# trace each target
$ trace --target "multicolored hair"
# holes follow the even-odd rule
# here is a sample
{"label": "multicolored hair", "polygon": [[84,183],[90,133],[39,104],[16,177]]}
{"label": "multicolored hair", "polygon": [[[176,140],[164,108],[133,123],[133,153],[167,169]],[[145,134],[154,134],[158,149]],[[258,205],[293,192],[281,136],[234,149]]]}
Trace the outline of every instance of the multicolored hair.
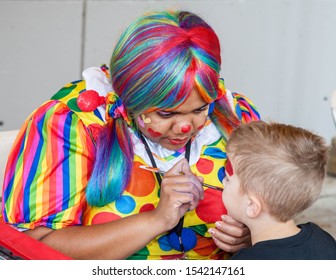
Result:
{"label": "multicolored hair", "polygon": [[[193,88],[196,88],[205,102],[210,103],[215,102],[214,110],[210,117],[225,139],[239,121],[232,112],[225,96],[225,89],[223,80],[219,79],[221,60],[219,39],[213,29],[202,19],[193,13],[182,11],[164,11],[143,16],[134,22],[124,31],[115,47],[110,64],[110,71],[113,89],[120,98],[128,113],[134,118],[145,112],[149,112],[161,109],[173,109],[181,105],[189,96]],[[97,154],[94,169],[87,190],[87,198],[90,205],[102,206],[116,200],[122,193],[129,182],[134,156],[131,139],[127,125],[122,119],[108,120],[97,147]]]}

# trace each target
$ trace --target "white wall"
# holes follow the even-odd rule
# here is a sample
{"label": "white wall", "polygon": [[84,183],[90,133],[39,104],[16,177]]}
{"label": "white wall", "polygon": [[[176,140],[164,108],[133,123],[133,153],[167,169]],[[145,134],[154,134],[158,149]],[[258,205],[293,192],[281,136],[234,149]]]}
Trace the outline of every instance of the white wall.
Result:
{"label": "white wall", "polygon": [[31,0],[13,1],[0,0],[0,119],[3,123],[0,130],[17,129],[32,110],[47,99],[66,83],[80,78],[82,68],[109,62],[113,46],[121,32],[133,19],[150,10],[159,10],[167,8],[178,8],[190,10],[199,14],[209,22],[217,32],[221,40],[223,60],[222,74],[229,89],[244,93],[254,101],[265,119],[279,121],[304,127],[312,130],[323,136],[329,141],[336,133],[330,110],[329,100],[331,92],[336,89],[336,0],[232,0],[186,1],[142,0],[124,1],[120,0],[92,1],[79,0],[69,1],[35,1]]}

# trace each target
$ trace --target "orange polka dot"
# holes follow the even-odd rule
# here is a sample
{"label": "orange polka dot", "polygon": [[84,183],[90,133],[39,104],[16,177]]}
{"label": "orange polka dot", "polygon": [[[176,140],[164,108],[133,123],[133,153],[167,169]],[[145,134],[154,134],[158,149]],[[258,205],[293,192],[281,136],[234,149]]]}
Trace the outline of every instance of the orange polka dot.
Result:
{"label": "orange polka dot", "polygon": [[196,164],[196,167],[199,172],[203,174],[210,174],[212,171],[214,167],[214,162],[210,160],[202,158],[200,158]]}
{"label": "orange polka dot", "polygon": [[129,193],[135,196],[141,197],[149,195],[154,189],[156,183],[155,178],[153,173],[139,168],[140,165],[144,164],[135,160],[133,167],[131,178],[127,188],[126,189]]}
{"label": "orange polka dot", "polygon": [[101,224],[109,222],[120,219],[121,217],[118,215],[112,213],[106,212],[102,212],[97,214],[92,218],[92,220],[91,224]]}
{"label": "orange polka dot", "polygon": [[208,238],[201,236],[197,234],[197,245],[194,249],[195,252],[202,256],[208,256],[212,254],[217,248],[217,247],[212,238]]}

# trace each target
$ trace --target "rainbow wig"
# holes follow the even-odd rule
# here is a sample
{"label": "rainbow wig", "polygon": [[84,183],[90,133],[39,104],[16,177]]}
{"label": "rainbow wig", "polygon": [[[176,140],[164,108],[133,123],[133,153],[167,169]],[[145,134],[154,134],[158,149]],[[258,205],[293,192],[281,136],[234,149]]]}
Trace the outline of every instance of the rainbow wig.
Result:
{"label": "rainbow wig", "polygon": [[[223,80],[219,79],[221,61],[219,40],[213,29],[203,20],[198,16],[190,12],[178,11],[172,12],[164,11],[143,16],[131,24],[124,32],[117,43],[111,59],[110,70],[113,89],[121,99],[128,113],[134,118],[145,112],[149,112],[161,109],[169,110],[180,106],[189,96],[193,88],[196,88],[205,102],[210,103],[215,102],[215,108],[210,117],[225,139],[230,132],[239,122],[231,110],[225,96],[225,90]],[[111,119],[106,125],[97,144],[97,153],[93,172],[87,188],[87,198],[90,205],[103,206],[117,199],[122,194],[128,183],[130,178],[134,156],[131,138],[127,125],[122,119]]]}

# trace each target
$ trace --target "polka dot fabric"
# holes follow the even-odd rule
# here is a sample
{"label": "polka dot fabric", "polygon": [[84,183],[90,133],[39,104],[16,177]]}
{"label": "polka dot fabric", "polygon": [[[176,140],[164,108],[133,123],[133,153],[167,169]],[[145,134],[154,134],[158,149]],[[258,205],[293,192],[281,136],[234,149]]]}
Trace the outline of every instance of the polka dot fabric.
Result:
{"label": "polka dot fabric", "polygon": [[[157,206],[159,202],[160,188],[153,173],[143,170],[138,166],[146,163],[138,156],[135,156],[131,180],[123,195],[116,201],[100,208],[96,207],[88,208],[84,216],[84,223],[88,225],[93,224],[105,223],[142,212],[151,211]],[[195,210],[186,213],[184,221],[184,226],[195,231],[197,238],[197,243],[195,247],[186,253],[188,259],[222,259],[227,257],[222,251],[217,248],[207,230],[214,226],[214,222],[220,220],[220,216],[226,212],[221,199],[222,193],[212,189],[204,188],[204,198]],[[201,156],[197,163],[191,167],[192,171],[197,175],[203,177],[206,183],[222,187],[222,180],[224,176],[224,166],[226,161],[226,157],[224,145],[224,141],[222,140],[207,146],[203,147]],[[182,257],[181,252],[176,250],[171,247],[168,241],[168,232],[159,236],[153,240],[144,248],[129,258],[132,259],[177,259]]]}

